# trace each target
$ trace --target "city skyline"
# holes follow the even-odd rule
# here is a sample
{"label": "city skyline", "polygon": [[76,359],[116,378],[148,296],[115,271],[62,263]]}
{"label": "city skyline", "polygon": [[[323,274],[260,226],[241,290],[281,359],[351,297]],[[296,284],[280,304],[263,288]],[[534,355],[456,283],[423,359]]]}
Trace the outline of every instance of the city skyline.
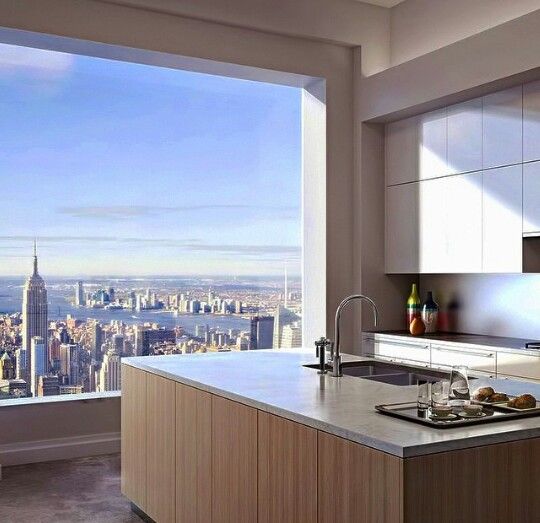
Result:
{"label": "city skyline", "polygon": [[0,238],[0,275],[17,277],[26,274],[27,248],[36,237],[43,255],[41,273],[55,277],[189,275],[271,276],[281,274],[286,263],[291,276],[300,274],[300,200],[301,194],[300,91],[293,88],[0,44],[0,84],[4,93],[0,102],[3,118],[4,153],[0,161],[0,176],[9,188],[1,199],[6,219]]}
{"label": "city skyline", "polygon": [[[49,316],[49,295],[45,281],[39,273],[37,247],[34,241],[32,272],[26,279],[18,312],[0,313],[0,399],[112,391],[121,389],[121,358],[128,356],[146,356],[154,354],[180,354],[290,348],[302,346],[302,289],[291,290],[286,270],[282,288],[226,285],[217,290],[200,284],[187,287],[136,288],[125,286],[90,289],[79,279],[61,299],[71,305],[71,312],[55,318]],[[143,319],[147,311],[168,314],[169,320],[164,316]],[[226,317],[235,319],[227,328],[218,324]],[[196,318],[190,328],[185,321],[185,317]],[[101,318],[92,317],[95,310],[100,311]]]}

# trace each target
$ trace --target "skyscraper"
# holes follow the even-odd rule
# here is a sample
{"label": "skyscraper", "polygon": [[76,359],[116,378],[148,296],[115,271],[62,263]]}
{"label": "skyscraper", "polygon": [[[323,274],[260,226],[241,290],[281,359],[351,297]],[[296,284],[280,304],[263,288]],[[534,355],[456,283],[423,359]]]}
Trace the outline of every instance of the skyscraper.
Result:
{"label": "skyscraper", "polygon": [[116,352],[114,348],[110,348],[105,355],[100,371],[99,378],[99,391],[113,391],[121,389],[121,355]]}
{"label": "skyscraper", "polygon": [[6,351],[0,358],[0,379],[6,380],[10,380],[15,378],[15,371],[13,363],[10,357]]}
{"label": "skyscraper", "polygon": [[274,319],[272,316],[253,316],[250,320],[250,350],[265,349],[271,349],[273,341]]}
{"label": "skyscraper", "polygon": [[27,390],[30,390],[31,379],[30,372],[32,367],[31,354],[31,341],[33,337],[38,336],[42,338],[44,342],[45,353],[47,353],[48,329],[48,316],[47,293],[44,281],[38,273],[38,262],[36,248],[36,244],[34,241],[34,250],[33,273],[26,281],[23,292],[23,305],[22,309],[23,323],[23,328],[22,332],[23,342],[22,348],[26,351],[26,362],[24,375],[27,386]]}
{"label": "skyscraper", "polygon": [[94,320],[94,321],[90,323],[90,336],[91,352],[91,356],[92,360],[99,362],[103,361],[102,345],[103,341],[103,334],[101,326],[99,322]]}
{"label": "skyscraper", "polygon": [[83,283],[82,281],[78,281],[76,285],[75,292],[75,304],[80,307],[85,305],[85,297]]}
{"label": "skyscraper", "polygon": [[47,374],[48,369],[47,358],[47,353],[45,347],[45,343],[42,337],[35,336],[31,340],[31,353],[30,360],[31,364],[30,375],[31,373],[30,382],[31,393],[34,397],[38,395],[38,378]]}
{"label": "skyscraper", "polygon": [[299,320],[299,316],[289,309],[280,304],[278,304],[274,318],[273,333],[273,339],[272,348],[277,349],[282,347],[283,328],[287,325]]}
{"label": "skyscraper", "polygon": [[58,376],[39,376],[38,385],[37,396],[41,397],[46,396],[51,396],[59,394],[59,383]]}

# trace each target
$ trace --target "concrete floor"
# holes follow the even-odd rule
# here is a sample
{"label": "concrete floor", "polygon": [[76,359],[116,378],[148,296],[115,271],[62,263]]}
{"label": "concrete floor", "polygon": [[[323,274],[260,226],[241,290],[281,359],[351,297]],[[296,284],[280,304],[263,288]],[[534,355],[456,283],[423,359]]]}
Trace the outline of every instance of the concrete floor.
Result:
{"label": "concrete floor", "polygon": [[3,478],[0,482],[0,523],[58,523],[62,522],[77,523],[141,523],[141,519],[131,512],[129,501],[120,493],[120,455],[109,455],[95,457],[8,467],[2,470]]}

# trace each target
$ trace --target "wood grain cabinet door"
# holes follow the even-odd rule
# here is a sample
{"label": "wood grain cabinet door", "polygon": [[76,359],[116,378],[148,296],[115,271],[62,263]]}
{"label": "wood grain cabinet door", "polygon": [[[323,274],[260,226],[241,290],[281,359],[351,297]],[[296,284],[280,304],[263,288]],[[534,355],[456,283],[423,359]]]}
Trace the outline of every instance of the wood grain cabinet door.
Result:
{"label": "wood grain cabinet door", "polygon": [[311,523],[317,521],[317,431],[301,424],[259,411],[258,420],[258,523]]}
{"label": "wood grain cabinet door", "polygon": [[318,523],[399,523],[403,521],[402,495],[403,491],[403,461],[399,458],[320,431],[318,437]]}
{"label": "wood grain cabinet door", "polygon": [[145,452],[146,446],[146,379],[147,373],[126,365],[122,365],[121,429],[121,481],[122,493],[141,509],[146,511],[146,456]]}
{"label": "wood grain cabinet door", "polygon": [[171,523],[175,521],[175,382],[155,375],[147,374],[146,397],[147,417],[146,432],[146,513],[158,523]]}
{"label": "wood grain cabinet door", "polygon": [[211,514],[212,505],[211,462],[212,450],[211,446],[212,408],[212,395],[194,388],[177,383],[176,389],[176,523],[210,523],[212,519]]}
{"label": "wood grain cabinet door", "polygon": [[253,408],[216,396],[212,396],[212,523],[252,523],[257,522],[257,410]]}

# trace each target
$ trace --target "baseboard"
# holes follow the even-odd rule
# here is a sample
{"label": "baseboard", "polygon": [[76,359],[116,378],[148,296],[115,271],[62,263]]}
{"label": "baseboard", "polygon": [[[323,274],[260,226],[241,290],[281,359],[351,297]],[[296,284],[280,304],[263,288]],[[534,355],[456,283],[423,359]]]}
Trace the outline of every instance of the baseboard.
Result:
{"label": "baseboard", "polygon": [[0,465],[7,466],[75,458],[115,453],[120,452],[120,432],[95,434],[26,442],[22,442],[0,445]]}

